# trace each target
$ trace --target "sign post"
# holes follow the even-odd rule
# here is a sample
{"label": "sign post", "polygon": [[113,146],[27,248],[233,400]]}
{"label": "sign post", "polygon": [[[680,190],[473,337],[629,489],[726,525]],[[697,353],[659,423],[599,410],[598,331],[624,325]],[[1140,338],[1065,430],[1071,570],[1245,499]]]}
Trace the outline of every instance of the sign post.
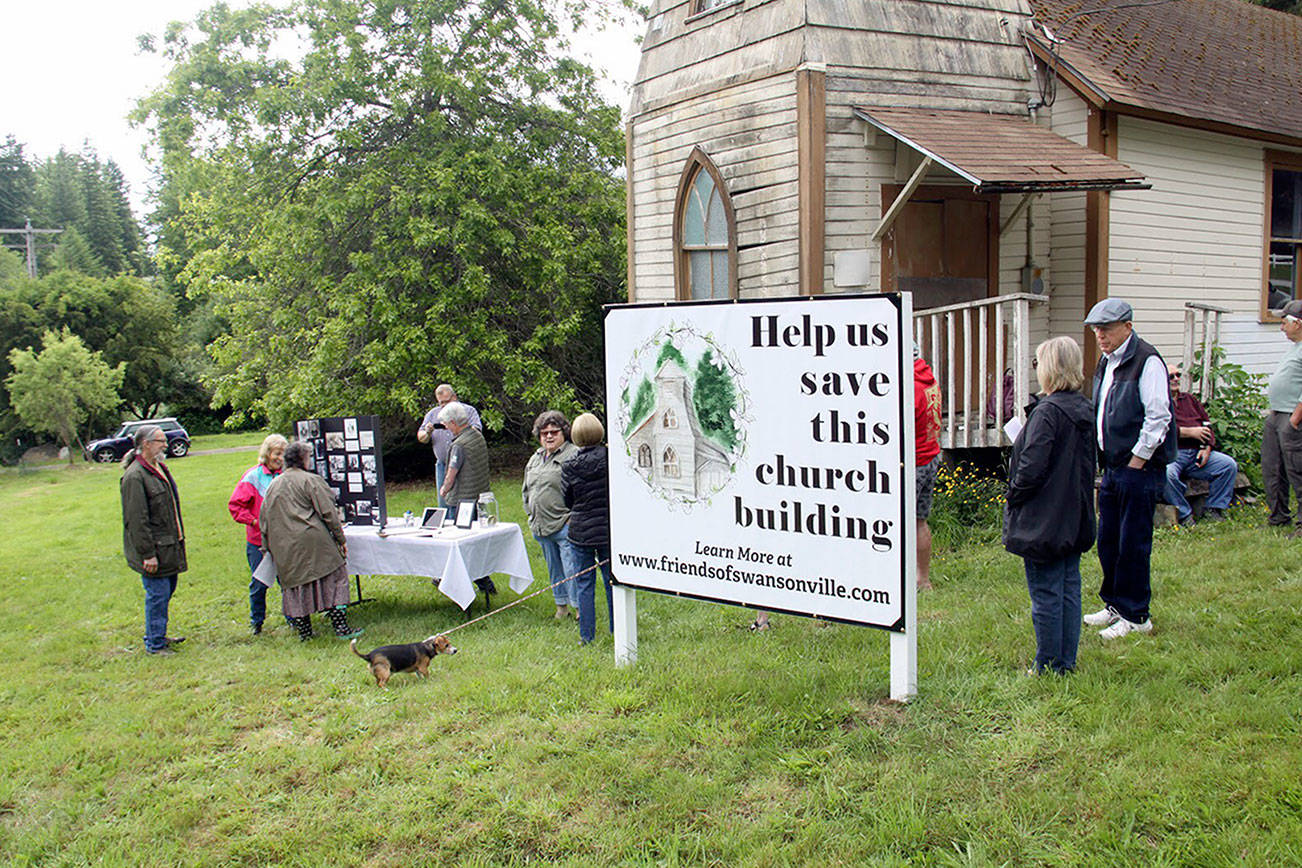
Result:
{"label": "sign post", "polygon": [[911,306],[907,293],[733,302],[614,306],[606,310],[605,329],[616,663],[636,661],[636,588],[778,612],[876,627],[890,631],[891,697],[903,700],[916,692],[916,541]]}

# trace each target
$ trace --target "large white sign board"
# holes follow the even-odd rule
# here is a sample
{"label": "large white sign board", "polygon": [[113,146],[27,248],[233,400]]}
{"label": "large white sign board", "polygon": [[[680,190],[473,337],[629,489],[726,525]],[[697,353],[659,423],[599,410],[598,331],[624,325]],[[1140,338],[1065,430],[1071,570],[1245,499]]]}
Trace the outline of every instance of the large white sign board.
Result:
{"label": "large white sign board", "polygon": [[767,301],[617,306],[607,310],[605,328],[613,574],[620,585],[911,633],[915,553],[912,349],[909,296],[876,294]]}

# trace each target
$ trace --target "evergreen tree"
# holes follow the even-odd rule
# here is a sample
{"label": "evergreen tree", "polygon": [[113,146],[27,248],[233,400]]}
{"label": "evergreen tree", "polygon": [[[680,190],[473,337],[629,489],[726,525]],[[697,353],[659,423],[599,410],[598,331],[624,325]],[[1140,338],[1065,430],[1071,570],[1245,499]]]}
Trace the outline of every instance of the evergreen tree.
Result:
{"label": "evergreen tree", "polygon": [[712,350],[707,349],[697,363],[693,402],[697,417],[704,433],[730,450],[737,445],[737,433],[731,413],[736,408],[736,396],[734,383],[723,366],[714,362]]}

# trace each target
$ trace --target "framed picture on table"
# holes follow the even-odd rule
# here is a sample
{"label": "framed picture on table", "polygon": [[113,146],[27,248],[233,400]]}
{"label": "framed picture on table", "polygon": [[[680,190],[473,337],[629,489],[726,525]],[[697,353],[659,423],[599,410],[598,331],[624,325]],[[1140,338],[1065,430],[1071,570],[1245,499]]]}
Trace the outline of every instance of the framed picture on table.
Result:
{"label": "framed picture on table", "polygon": [[474,521],[476,508],[476,503],[472,501],[458,504],[455,522],[455,527],[462,529],[468,529],[472,527]]}

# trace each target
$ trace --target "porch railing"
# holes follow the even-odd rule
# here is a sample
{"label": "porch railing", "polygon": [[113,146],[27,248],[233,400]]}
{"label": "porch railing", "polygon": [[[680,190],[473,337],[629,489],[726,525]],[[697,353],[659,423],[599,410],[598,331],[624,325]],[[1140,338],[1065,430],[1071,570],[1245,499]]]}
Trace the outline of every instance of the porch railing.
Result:
{"label": "porch railing", "polygon": [[[914,312],[914,335],[924,358],[930,363],[942,390],[942,409],[941,447],[946,449],[1005,446],[1010,443],[1003,430],[1010,414],[1023,421],[1031,387],[1030,307],[1050,301],[1047,295],[1016,293]],[[1013,398],[1011,414],[1005,411],[1004,393],[1006,379]]]}
{"label": "porch railing", "polygon": [[[1187,392],[1191,381],[1190,372],[1199,351],[1204,362],[1210,371],[1211,350],[1219,341],[1221,317],[1232,311],[1228,308],[1199,302],[1186,302],[1184,320],[1181,388]],[[1200,401],[1205,404],[1214,394],[1215,385],[1211,376],[1202,376],[1200,384]]]}

